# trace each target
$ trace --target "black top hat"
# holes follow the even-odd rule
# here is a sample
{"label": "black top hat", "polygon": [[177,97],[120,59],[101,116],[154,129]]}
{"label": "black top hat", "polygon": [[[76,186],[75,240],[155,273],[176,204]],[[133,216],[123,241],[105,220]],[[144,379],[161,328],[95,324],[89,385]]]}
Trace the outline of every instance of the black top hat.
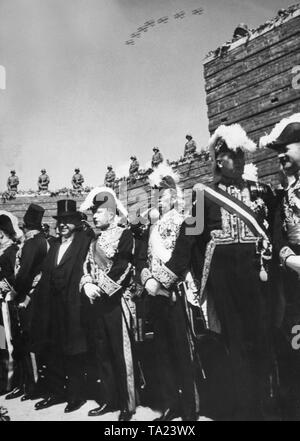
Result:
{"label": "black top hat", "polygon": [[80,220],[81,218],[81,213],[77,211],[76,205],[76,201],[69,199],[65,199],[63,200],[57,201],[57,215],[52,217],[55,219],[60,219],[66,217],[73,217]]}
{"label": "black top hat", "polygon": [[15,235],[16,234],[12,224],[11,220],[8,216],[4,215],[0,215],[0,231],[1,229],[4,233],[13,238]]}
{"label": "black top hat", "polygon": [[43,216],[45,211],[44,208],[38,205],[34,204],[30,204],[25,214],[23,219],[24,221],[24,225],[26,228],[35,229],[41,229],[42,227],[42,222]]}
{"label": "black top hat", "polygon": [[300,143],[300,122],[294,122],[287,125],[276,140],[272,143],[266,146],[277,151],[283,149],[289,144]]}

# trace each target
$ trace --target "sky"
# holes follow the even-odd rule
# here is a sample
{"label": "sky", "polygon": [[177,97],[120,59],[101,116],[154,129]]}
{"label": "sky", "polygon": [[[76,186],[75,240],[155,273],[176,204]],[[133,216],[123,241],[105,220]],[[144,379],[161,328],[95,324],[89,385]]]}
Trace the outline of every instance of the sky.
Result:
{"label": "sky", "polygon": [[[207,145],[209,134],[203,75],[203,62],[207,53],[231,38],[235,27],[243,21],[253,28],[275,16],[278,10],[294,4],[292,0],[52,0],[0,0],[0,65],[6,70],[6,89],[0,91],[0,190],[4,190],[10,169],[15,168],[20,179],[20,190],[36,189],[41,168],[46,168],[51,180],[50,189],[55,190],[69,186],[75,167],[80,167],[87,185],[102,185],[107,165],[112,163],[119,176],[127,174],[130,155],[135,154],[144,168],[151,159],[153,146],[158,146],[165,157],[171,160],[177,159],[183,154],[186,133],[191,132],[199,147]],[[139,27],[152,18],[157,24],[141,35],[134,46],[124,44]],[[183,10],[186,14],[183,19],[175,19],[173,15]],[[203,15],[193,15],[192,10],[203,7]],[[170,17],[167,23],[158,24],[157,20],[164,16]]]}

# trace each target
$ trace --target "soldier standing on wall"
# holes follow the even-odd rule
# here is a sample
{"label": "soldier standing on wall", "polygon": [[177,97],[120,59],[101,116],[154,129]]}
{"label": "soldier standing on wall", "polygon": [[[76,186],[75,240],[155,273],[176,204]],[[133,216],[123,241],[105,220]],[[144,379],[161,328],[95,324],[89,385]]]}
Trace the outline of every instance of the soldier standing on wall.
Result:
{"label": "soldier standing on wall", "polygon": [[107,172],[105,176],[104,185],[109,188],[113,188],[116,179],[116,175],[111,164],[107,168],[108,171]]}
{"label": "soldier standing on wall", "polygon": [[38,190],[41,191],[48,191],[48,187],[50,182],[50,179],[45,169],[42,169],[41,172],[41,174],[38,179]]}
{"label": "soldier standing on wall", "polygon": [[158,147],[154,147],[153,150],[154,153],[152,157],[152,168],[156,168],[160,165],[159,164],[163,162],[163,157]]}

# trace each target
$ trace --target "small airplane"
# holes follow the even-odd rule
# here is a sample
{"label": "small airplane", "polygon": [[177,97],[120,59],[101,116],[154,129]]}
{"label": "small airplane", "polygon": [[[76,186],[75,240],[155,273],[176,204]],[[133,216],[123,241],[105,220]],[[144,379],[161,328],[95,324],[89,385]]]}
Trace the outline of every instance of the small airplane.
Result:
{"label": "small airplane", "polygon": [[176,19],[183,19],[185,17],[185,13],[184,11],[180,11],[180,12],[175,14],[174,17]]}
{"label": "small airplane", "polygon": [[131,39],[136,38],[140,38],[140,36],[141,34],[137,32],[135,33],[133,33],[130,35]]}
{"label": "small airplane", "polygon": [[124,43],[127,45],[134,45],[135,43],[133,39],[129,39],[131,40],[128,40]]}
{"label": "small airplane", "polygon": [[204,9],[202,8],[197,8],[199,9],[194,9],[192,12],[193,15],[202,15],[204,11]]}
{"label": "small airplane", "polygon": [[167,23],[169,19],[169,17],[165,16],[166,17],[162,17],[157,20],[157,22],[158,24]]}
{"label": "small airplane", "polygon": [[155,20],[152,19],[147,21],[143,24],[146,26],[150,26],[151,27],[155,26]]}

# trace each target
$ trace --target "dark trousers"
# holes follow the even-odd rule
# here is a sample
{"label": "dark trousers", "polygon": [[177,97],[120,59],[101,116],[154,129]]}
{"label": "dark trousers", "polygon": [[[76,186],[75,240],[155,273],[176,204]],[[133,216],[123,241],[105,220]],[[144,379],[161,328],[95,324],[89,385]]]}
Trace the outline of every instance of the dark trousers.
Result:
{"label": "dark trousers", "polygon": [[[122,314],[121,300],[117,298],[113,299],[108,299],[104,298],[97,302],[95,314],[94,328],[92,337],[93,341],[93,348],[95,355],[95,361],[98,375],[97,384],[98,395],[97,400],[100,403],[104,402],[117,409],[126,409],[128,401],[127,376],[123,348],[123,337]],[[132,353],[127,355],[131,357]]]}
{"label": "dark trousers", "polygon": [[257,418],[261,416],[259,409],[262,401],[267,398],[269,377],[272,367],[272,352],[271,348],[269,307],[270,295],[268,282],[261,282],[259,276],[260,267],[259,258],[256,253],[255,245],[247,244],[238,244],[234,245],[217,245],[212,262],[208,284],[208,295],[213,304],[217,316],[221,326],[221,332],[229,351],[234,380],[232,389],[236,399],[236,416],[246,418]]}
{"label": "dark trousers", "polygon": [[[284,315],[282,324],[276,335],[276,348],[278,360],[280,387],[282,403],[283,418],[290,420],[299,420],[300,416],[300,350],[299,345],[300,341],[299,330],[293,328],[300,325],[300,282],[297,273],[290,270],[286,270],[282,273],[284,304]],[[299,249],[296,253],[299,254]]]}
{"label": "dark trousers", "polygon": [[56,353],[54,350],[50,350],[44,357],[46,363],[45,378],[46,388],[49,394],[60,398],[69,402],[74,401],[86,399],[86,377],[85,373],[86,363],[86,354],[80,354],[69,356]]}
{"label": "dark trousers", "polygon": [[35,391],[38,373],[35,358],[33,354],[30,354],[30,343],[29,330],[31,321],[32,311],[30,304],[26,309],[19,309],[17,305],[11,304],[10,307],[10,311],[12,327],[13,342],[14,374],[14,386],[23,389],[25,394],[33,394]]}
{"label": "dark trousers", "polygon": [[157,376],[158,380],[157,391],[159,395],[162,409],[173,408],[180,408],[183,415],[193,415],[196,409],[195,398],[195,376],[188,338],[188,331],[184,307],[181,299],[177,294],[176,303],[165,297],[157,296],[152,299],[152,315],[154,334],[154,346],[156,361]]}

